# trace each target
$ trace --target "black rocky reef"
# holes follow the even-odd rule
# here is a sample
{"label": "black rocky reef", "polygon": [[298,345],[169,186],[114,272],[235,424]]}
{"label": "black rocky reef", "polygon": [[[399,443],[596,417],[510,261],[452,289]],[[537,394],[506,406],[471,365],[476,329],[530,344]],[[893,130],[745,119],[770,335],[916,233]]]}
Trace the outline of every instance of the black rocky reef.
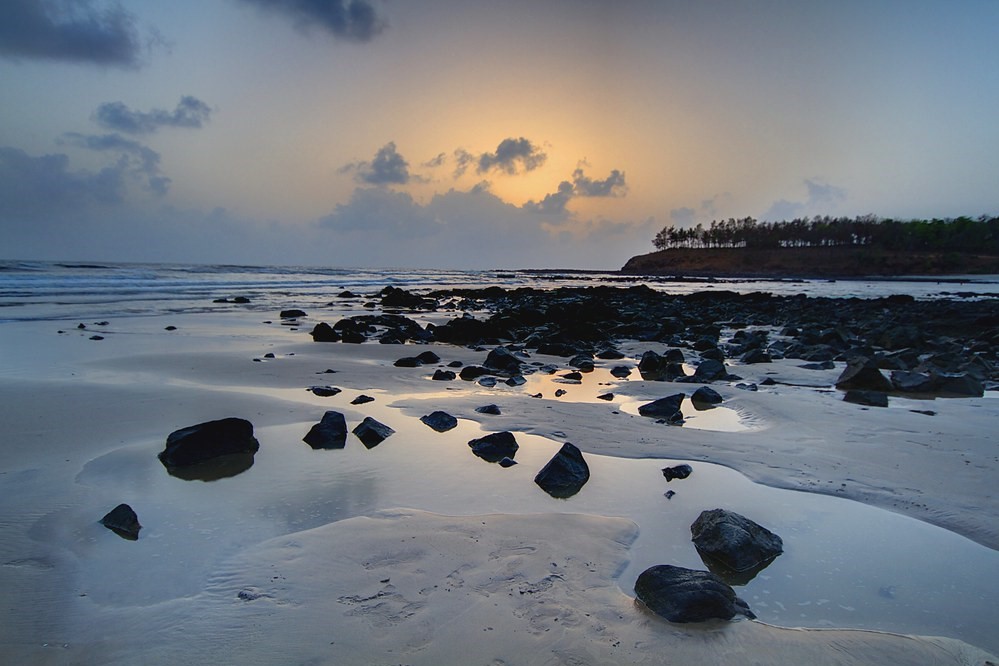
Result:
{"label": "black rocky reef", "polygon": [[[719,290],[672,296],[643,285],[630,287],[565,287],[553,290],[485,288],[438,291],[421,296],[391,291],[391,302],[426,311],[458,302],[465,309],[491,312],[488,316],[461,315],[442,324],[423,327],[400,314],[366,315],[344,319],[332,327],[340,336],[349,331],[354,342],[379,337],[393,341],[438,342],[466,345],[512,344],[541,353],[567,357],[604,350],[621,340],[656,342],[674,350],[691,349],[701,358],[700,375],[687,381],[701,382],[726,378],[725,358],[738,358],[749,364],[789,357],[818,368],[860,357],[868,359],[870,366],[893,376],[883,388],[890,392],[918,392],[952,396],[975,395],[999,384],[999,298],[917,300],[906,294],[874,299],[780,296],[764,293],[741,294]],[[683,380],[683,353],[647,359],[639,368],[646,379]],[[779,331],[779,339],[771,340],[761,326]],[[737,330],[729,340],[722,339],[722,328]]]}

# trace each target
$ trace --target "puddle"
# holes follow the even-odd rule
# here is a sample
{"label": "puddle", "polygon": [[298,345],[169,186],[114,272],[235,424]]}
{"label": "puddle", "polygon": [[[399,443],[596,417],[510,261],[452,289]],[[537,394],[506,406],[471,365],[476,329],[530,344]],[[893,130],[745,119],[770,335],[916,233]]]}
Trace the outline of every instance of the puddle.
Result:
{"label": "puddle", "polygon": [[180,480],[167,474],[155,456],[163,442],[146,442],[123,448],[87,463],[76,483],[129,499],[144,527],[140,539],[126,550],[80,508],[57,516],[35,534],[38,540],[73,551],[79,562],[78,589],[99,606],[145,607],[150,623],[182,624],[186,607],[161,602],[196,596],[223,559],[262,540],[393,507],[410,507],[450,515],[501,513],[573,512],[627,517],[641,528],[620,581],[621,589],[630,596],[637,575],[650,565],[668,563],[699,569],[705,568],[690,541],[689,527],[702,510],[727,507],[758,522],[783,537],[785,553],[737,591],[764,622],[787,626],[852,627],[956,637],[997,652],[999,643],[992,624],[994,600],[999,594],[999,554],[945,530],[897,514],[829,496],[769,488],[755,484],[731,469],[693,460],[691,477],[666,483],[660,469],[684,461],[623,459],[585,454],[592,479],[569,500],[554,500],[536,486],[533,479],[562,443],[518,432],[517,465],[506,469],[474,457],[466,442],[483,434],[477,423],[462,419],[454,430],[439,434],[412,417],[386,405],[393,396],[380,394],[377,402],[364,405],[364,414],[345,409],[349,431],[366,415],[373,415],[397,431],[370,451],[351,434],[343,450],[313,450],[301,440],[312,422],[260,428],[255,433],[261,445],[254,466],[239,475],[206,483]]}

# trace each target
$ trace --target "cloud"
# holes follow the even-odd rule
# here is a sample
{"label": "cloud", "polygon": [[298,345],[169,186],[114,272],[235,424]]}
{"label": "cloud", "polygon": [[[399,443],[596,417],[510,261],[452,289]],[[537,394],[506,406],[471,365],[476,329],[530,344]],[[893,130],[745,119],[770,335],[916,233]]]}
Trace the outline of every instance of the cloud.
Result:
{"label": "cloud", "polygon": [[423,178],[409,172],[409,164],[398,151],[394,142],[390,142],[379,149],[371,162],[364,161],[352,162],[338,169],[340,173],[347,173],[353,171],[358,182],[374,185],[406,184],[412,181],[423,182]]}
{"label": "cloud", "polygon": [[90,207],[95,204],[114,204],[121,201],[124,193],[124,170],[120,164],[114,164],[95,173],[83,170],[75,171],[69,169],[69,157],[62,153],[33,156],[20,149],[6,146],[0,148],[0,221],[12,224],[43,220],[55,213],[73,213]]}
{"label": "cloud", "polygon": [[446,153],[442,152],[437,155],[429,160],[426,161],[421,165],[427,168],[437,168],[443,166],[446,160]]}
{"label": "cloud", "polygon": [[697,211],[689,207],[681,207],[670,210],[670,218],[672,226],[685,228],[695,226]]}
{"label": "cloud", "polygon": [[315,26],[325,30],[335,38],[366,43],[382,32],[386,26],[386,21],[380,17],[371,3],[366,0],[240,0],[276,14],[283,14],[292,19],[297,29],[306,31]]}
{"label": "cloud", "polygon": [[522,208],[539,213],[549,215],[561,215],[566,213],[566,206],[573,197],[612,197],[623,196],[627,190],[624,173],[616,169],[611,171],[610,175],[604,180],[594,180],[586,175],[581,167],[573,171],[572,182],[566,181],[561,182],[556,192],[547,194],[541,202],[528,201]]}
{"label": "cloud", "polygon": [[62,138],[63,142],[99,152],[113,152],[118,154],[117,167],[121,173],[136,176],[143,180],[150,191],[161,196],[167,193],[171,180],[160,172],[160,154],[139,142],[125,138],[118,134],[92,135],[85,135],[77,133],[65,133]]}
{"label": "cloud", "polygon": [[154,109],[148,112],[131,110],[122,102],[111,102],[100,105],[96,111],[94,117],[98,124],[108,129],[133,134],[150,134],[162,127],[191,128],[198,129],[208,122],[213,111],[206,103],[192,96],[183,96],[173,111]]}
{"label": "cloud", "polygon": [[846,200],[847,196],[846,191],[839,187],[820,182],[815,179],[806,179],[802,182],[806,188],[807,197],[805,201],[793,201],[782,199],[773,202],[769,208],[762,216],[763,220],[777,221],[788,220],[809,215],[830,214],[834,211],[838,204]]}
{"label": "cloud", "polygon": [[477,173],[485,173],[495,168],[512,175],[518,172],[518,167],[522,167],[527,172],[542,166],[548,156],[526,138],[521,137],[517,139],[509,138],[502,140],[494,153],[482,153],[477,160]]}
{"label": "cloud", "polygon": [[63,61],[106,66],[139,67],[143,49],[132,16],[116,3],[99,5],[92,0],[1,0],[0,5],[0,57]]}

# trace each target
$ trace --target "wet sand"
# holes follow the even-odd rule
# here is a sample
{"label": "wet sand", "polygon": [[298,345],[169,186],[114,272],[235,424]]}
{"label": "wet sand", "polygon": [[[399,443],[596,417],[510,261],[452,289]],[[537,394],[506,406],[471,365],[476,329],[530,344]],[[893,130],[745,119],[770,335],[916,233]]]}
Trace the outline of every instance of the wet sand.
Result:
{"label": "wet sand", "polygon": [[[0,451],[0,583],[5,591],[0,646],[6,660],[36,663],[540,663],[711,663],[984,664],[993,623],[999,510],[990,484],[999,462],[989,435],[999,407],[994,398],[894,402],[889,409],[862,409],[828,389],[839,371],[803,370],[790,361],[738,369],[747,382],[772,377],[782,383],[750,393],[723,382],[713,385],[739,417],[737,431],[695,422],[672,428],[630,413],[628,405],[696,387],[630,379],[609,387],[614,401],[595,400],[604,387],[564,385],[565,396],[533,398],[523,389],[428,380],[435,366],[396,369],[391,362],[428,346],[313,344],[304,333],[247,315],[182,317],[175,332],[164,332],[161,319],[113,321],[100,342],[75,331],[57,335],[51,322],[5,325],[3,347],[19,351],[0,375],[0,403],[8,439]],[[717,504],[747,514],[784,536],[788,551],[740,593],[764,620],[694,626],[670,624],[643,611],[630,589],[641,568],[662,562],[702,569],[685,529],[700,510]],[[252,420],[262,447],[252,468],[237,476],[207,483],[172,478],[155,459],[168,433],[180,427],[230,415]],[[553,501],[533,485],[533,476],[564,440],[574,442],[588,457],[594,477],[574,499]],[[343,451],[313,451],[300,439],[328,408],[343,412],[350,428],[370,415],[398,432],[369,451],[351,436]],[[521,444],[517,465],[507,471],[473,457],[464,443],[485,431],[513,430]],[[144,527],[137,542],[124,541],[96,522],[120,501],[133,505]],[[458,429],[439,435],[417,420],[437,408],[459,417]],[[433,344],[443,362],[481,363],[486,352]],[[675,461],[691,461],[692,478],[666,484],[657,469]],[[913,570],[890,578],[893,560],[878,561],[881,553],[907,553]],[[977,591],[982,599],[939,596],[947,586]],[[305,389],[324,383],[343,391],[323,399]],[[481,415],[474,408],[492,402],[502,407],[500,416]],[[899,543],[875,544],[870,535],[888,531]],[[620,346],[633,360],[649,345]],[[363,392],[376,400],[356,407],[349,402]],[[814,591],[805,581],[825,575]]]}

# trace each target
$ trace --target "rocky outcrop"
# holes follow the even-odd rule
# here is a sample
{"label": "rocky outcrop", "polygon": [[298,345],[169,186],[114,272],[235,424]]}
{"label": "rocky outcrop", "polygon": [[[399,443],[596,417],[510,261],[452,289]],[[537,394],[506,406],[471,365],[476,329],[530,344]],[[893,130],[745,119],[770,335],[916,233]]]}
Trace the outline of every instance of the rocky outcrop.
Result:
{"label": "rocky outcrop", "polygon": [[580,450],[573,444],[566,442],[556,454],[535,477],[535,483],[552,497],[563,499],[576,495],[589,479],[590,475],[589,469]]}
{"label": "rocky outcrop", "polygon": [[668,565],[656,565],[642,572],[635,583],[635,591],[639,600],[653,612],[672,622],[679,623],[701,622],[714,619],[729,620],[738,615],[755,618],[747,604],[737,597],[733,589],[715,574]]}

